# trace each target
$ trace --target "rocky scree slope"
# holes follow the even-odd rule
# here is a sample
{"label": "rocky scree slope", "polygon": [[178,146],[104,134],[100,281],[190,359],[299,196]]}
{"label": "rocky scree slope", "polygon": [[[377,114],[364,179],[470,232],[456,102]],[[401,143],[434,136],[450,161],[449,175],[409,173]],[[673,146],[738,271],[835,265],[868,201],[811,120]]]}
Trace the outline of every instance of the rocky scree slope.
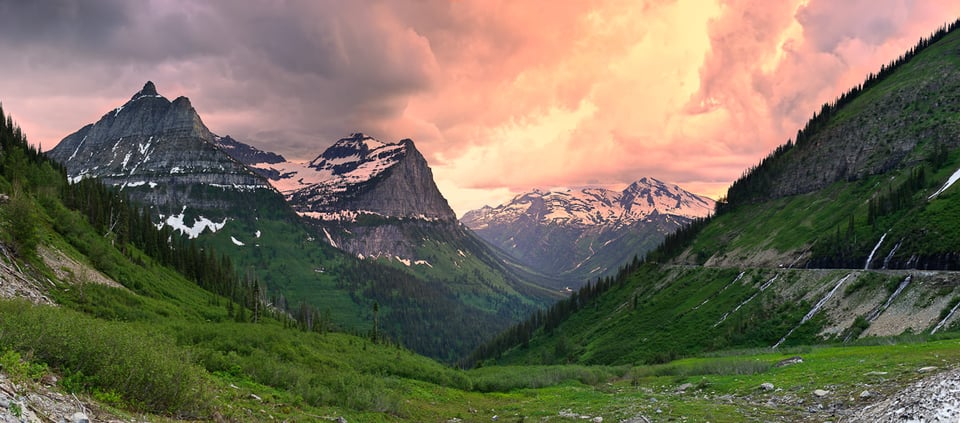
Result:
{"label": "rocky scree slope", "polygon": [[715,201],[687,192],[680,187],[651,178],[641,178],[620,192],[597,187],[548,191],[536,190],[516,196],[508,203],[495,207],[487,207],[467,212],[460,221],[485,240],[511,254],[519,261],[536,270],[565,280],[573,286],[578,286],[588,279],[608,275],[635,256],[642,256],[661,242],[664,236],[696,218],[711,215]]}

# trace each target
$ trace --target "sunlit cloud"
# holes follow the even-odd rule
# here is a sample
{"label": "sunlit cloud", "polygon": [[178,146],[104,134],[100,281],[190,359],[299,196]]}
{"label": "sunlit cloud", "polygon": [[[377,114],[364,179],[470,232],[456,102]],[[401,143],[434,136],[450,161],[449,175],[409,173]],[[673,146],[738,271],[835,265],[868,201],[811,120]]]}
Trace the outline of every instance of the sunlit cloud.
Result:
{"label": "sunlit cloud", "polygon": [[943,0],[766,1],[762,0],[612,0],[544,2],[503,0],[400,0],[388,2],[358,2],[290,0],[277,3],[220,1],[155,0],[135,3],[120,0],[0,2],[0,54],[4,71],[0,83],[0,98],[34,142],[46,148],[125,101],[150,78],[167,97],[188,96],[212,131],[297,159],[311,159],[339,137],[361,130],[388,142],[411,137],[432,166],[439,187],[459,214],[486,204],[496,205],[531,187],[599,185],[616,188],[648,175],[717,198],[742,172],[795,133],[818,107],[856,84],[940,26],[960,15],[960,3]]}

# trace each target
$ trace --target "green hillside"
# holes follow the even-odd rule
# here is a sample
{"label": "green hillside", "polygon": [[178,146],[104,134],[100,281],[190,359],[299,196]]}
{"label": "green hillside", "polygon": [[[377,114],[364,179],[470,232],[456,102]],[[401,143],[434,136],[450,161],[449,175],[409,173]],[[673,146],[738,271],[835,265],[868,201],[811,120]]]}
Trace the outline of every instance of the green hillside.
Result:
{"label": "green hillside", "polygon": [[[383,336],[384,327],[410,324],[387,320],[388,303],[353,315],[356,335],[330,330],[322,315],[287,314],[273,307],[258,272],[283,271],[284,257],[259,257],[253,248],[246,259],[230,260],[214,252],[228,247],[229,234],[217,234],[205,248],[158,228],[119,195],[91,181],[67,185],[63,170],[30,147],[10,117],[0,119],[0,291],[18,299],[0,299],[0,382],[9,405],[0,407],[0,417],[14,419],[36,406],[35,394],[49,389],[88,405],[96,420],[201,421],[526,421],[859,421],[867,408],[921,388],[909,384],[960,365],[958,310],[960,287],[955,261],[960,254],[958,187],[943,189],[960,164],[953,130],[954,111],[922,130],[934,141],[864,141],[865,151],[888,142],[892,151],[912,145],[893,165],[876,168],[872,160],[851,161],[847,173],[810,189],[788,182],[795,162],[850,141],[831,131],[867,112],[849,112],[863,99],[881,102],[933,71],[949,76],[960,64],[944,55],[957,54],[960,38],[955,26],[838,104],[825,120],[812,119],[804,141],[780,150],[745,175],[717,216],[696,222],[668,238],[658,250],[625,266],[617,275],[597,280],[490,341],[469,358],[478,367],[461,371],[416,354]],[[397,266],[362,266],[319,250],[305,254],[309,240],[298,233],[256,227],[287,248],[379,281],[411,274]],[[337,286],[338,278],[314,268],[298,270],[321,286]],[[896,109],[871,102],[859,110]],[[925,95],[932,108],[950,101]],[[396,284],[396,297],[414,285]],[[835,166],[824,161],[821,174],[829,174]],[[265,265],[251,272],[244,260]]]}
{"label": "green hillside", "polygon": [[[513,328],[475,352],[471,360],[492,363],[650,364],[718,350],[813,344],[842,344],[877,336],[952,331],[956,327],[952,312],[960,297],[960,280],[953,271],[960,267],[960,203],[956,186],[942,190],[960,166],[960,88],[960,35],[956,24],[933,35],[862,85],[817,112],[798,137],[800,141],[784,145],[734,183],[715,216],[697,222],[671,236],[641,264],[626,267],[618,277],[598,280],[569,299]],[[797,173],[826,175],[844,166],[832,181],[796,182]],[[864,115],[876,116],[901,111],[881,119],[864,119]]]}

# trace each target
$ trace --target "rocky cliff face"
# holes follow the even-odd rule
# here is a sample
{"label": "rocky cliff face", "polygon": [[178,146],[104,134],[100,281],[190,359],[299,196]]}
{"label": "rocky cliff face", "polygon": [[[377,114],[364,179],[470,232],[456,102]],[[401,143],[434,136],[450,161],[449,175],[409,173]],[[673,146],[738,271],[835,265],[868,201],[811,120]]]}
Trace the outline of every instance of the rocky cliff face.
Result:
{"label": "rocky cliff face", "polygon": [[[259,173],[268,177],[273,186],[284,194],[295,211],[309,220],[317,229],[320,236],[327,239],[330,244],[356,255],[366,257],[398,257],[416,260],[416,250],[422,245],[423,231],[434,233],[451,233],[456,231],[457,225],[455,214],[437,188],[427,162],[409,139],[394,143],[383,143],[360,132],[339,140],[310,162],[304,163],[277,160],[273,157],[243,153],[245,162]],[[234,151],[248,151],[241,147]]]}
{"label": "rocky cliff face", "polygon": [[288,200],[298,213],[315,219],[332,221],[355,220],[357,216],[365,214],[389,218],[406,218],[436,220],[455,220],[455,215],[435,185],[431,171],[424,158],[409,139],[394,143],[383,143],[373,138],[358,133],[339,140],[309,163],[257,161],[249,164],[263,174],[270,175],[270,182],[287,196]]}
{"label": "rocky cliff face", "polygon": [[159,214],[169,216],[181,213],[188,207],[209,213],[224,214],[228,210],[244,206],[235,198],[237,193],[273,189],[265,180],[231,157],[214,143],[219,137],[209,132],[187,97],[179,97],[171,102],[157,92],[153,82],[148,82],[129,101],[104,115],[96,123],[87,125],[65,138],[47,154],[67,168],[69,178],[75,182],[85,178],[97,178],[109,185],[118,186],[133,199],[155,207]]}
{"label": "rocky cliff face", "polygon": [[599,188],[546,191],[537,190],[519,195],[510,202],[495,208],[489,206],[466,213],[460,221],[488,242],[508,252],[535,270],[567,279],[573,284],[582,283],[588,278],[602,275],[614,270],[635,255],[641,255],[659,244],[664,236],[694,218],[708,215],[713,211],[714,201],[692,194],[675,185],[670,185],[652,178],[642,178],[620,192]]}

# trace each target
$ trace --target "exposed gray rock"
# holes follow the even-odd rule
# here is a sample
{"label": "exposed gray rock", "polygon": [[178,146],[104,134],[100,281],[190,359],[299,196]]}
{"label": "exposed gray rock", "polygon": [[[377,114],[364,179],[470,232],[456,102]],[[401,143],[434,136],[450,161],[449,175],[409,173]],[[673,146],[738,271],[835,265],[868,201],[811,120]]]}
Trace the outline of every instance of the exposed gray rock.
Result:
{"label": "exposed gray rock", "polygon": [[918,422],[957,422],[960,417],[960,370],[955,369],[948,371],[929,375],[894,394],[875,403],[865,406],[846,421],[857,422],[901,422],[905,421]]}
{"label": "exposed gray rock", "polygon": [[409,218],[454,221],[456,217],[434,182],[432,172],[425,159],[416,148],[412,140],[406,139],[396,143],[382,143],[363,134],[358,133],[339,140],[311,162],[309,166],[317,175],[309,175],[305,172],[295,176],[302,178],[320,177],[317,182],[288,193],[288,200],[299,213],[327,213],[329,219],[350,220],[350,212],[366,212],[388,218]]}
{"label": "exposed gray rock", "polygon": [[47,154],[65,166],[71,181],[94,177],[109,185],[119,186],[133,199],[158,207],[161,212],[176,213],[185,205],[202,209],[225,209],[236,205],[224,199],[223,191],[243,191],[272,188],[264,179],[222,151],[215,143],[217,137],[211,133],[186,97],[180,97],[171,102],[157,93],[155,86],[149,81],[130,101],[102,116],[96,123],[87,125],[63,140]]}
{"label": "exposed gray rock", "polygon": [[795,364],[801,363],[803,362],[803,358],[799,356],[795,356],[790,358],[782,360],[777,363],[776,363],[774,367],[783,367]]}
{"label": "exposed gray rock", "polygon": [[772,383],[768,382],[767,382],[760,384],[760,389],[766,391],[771,391],[775,389],[775,387]]}

